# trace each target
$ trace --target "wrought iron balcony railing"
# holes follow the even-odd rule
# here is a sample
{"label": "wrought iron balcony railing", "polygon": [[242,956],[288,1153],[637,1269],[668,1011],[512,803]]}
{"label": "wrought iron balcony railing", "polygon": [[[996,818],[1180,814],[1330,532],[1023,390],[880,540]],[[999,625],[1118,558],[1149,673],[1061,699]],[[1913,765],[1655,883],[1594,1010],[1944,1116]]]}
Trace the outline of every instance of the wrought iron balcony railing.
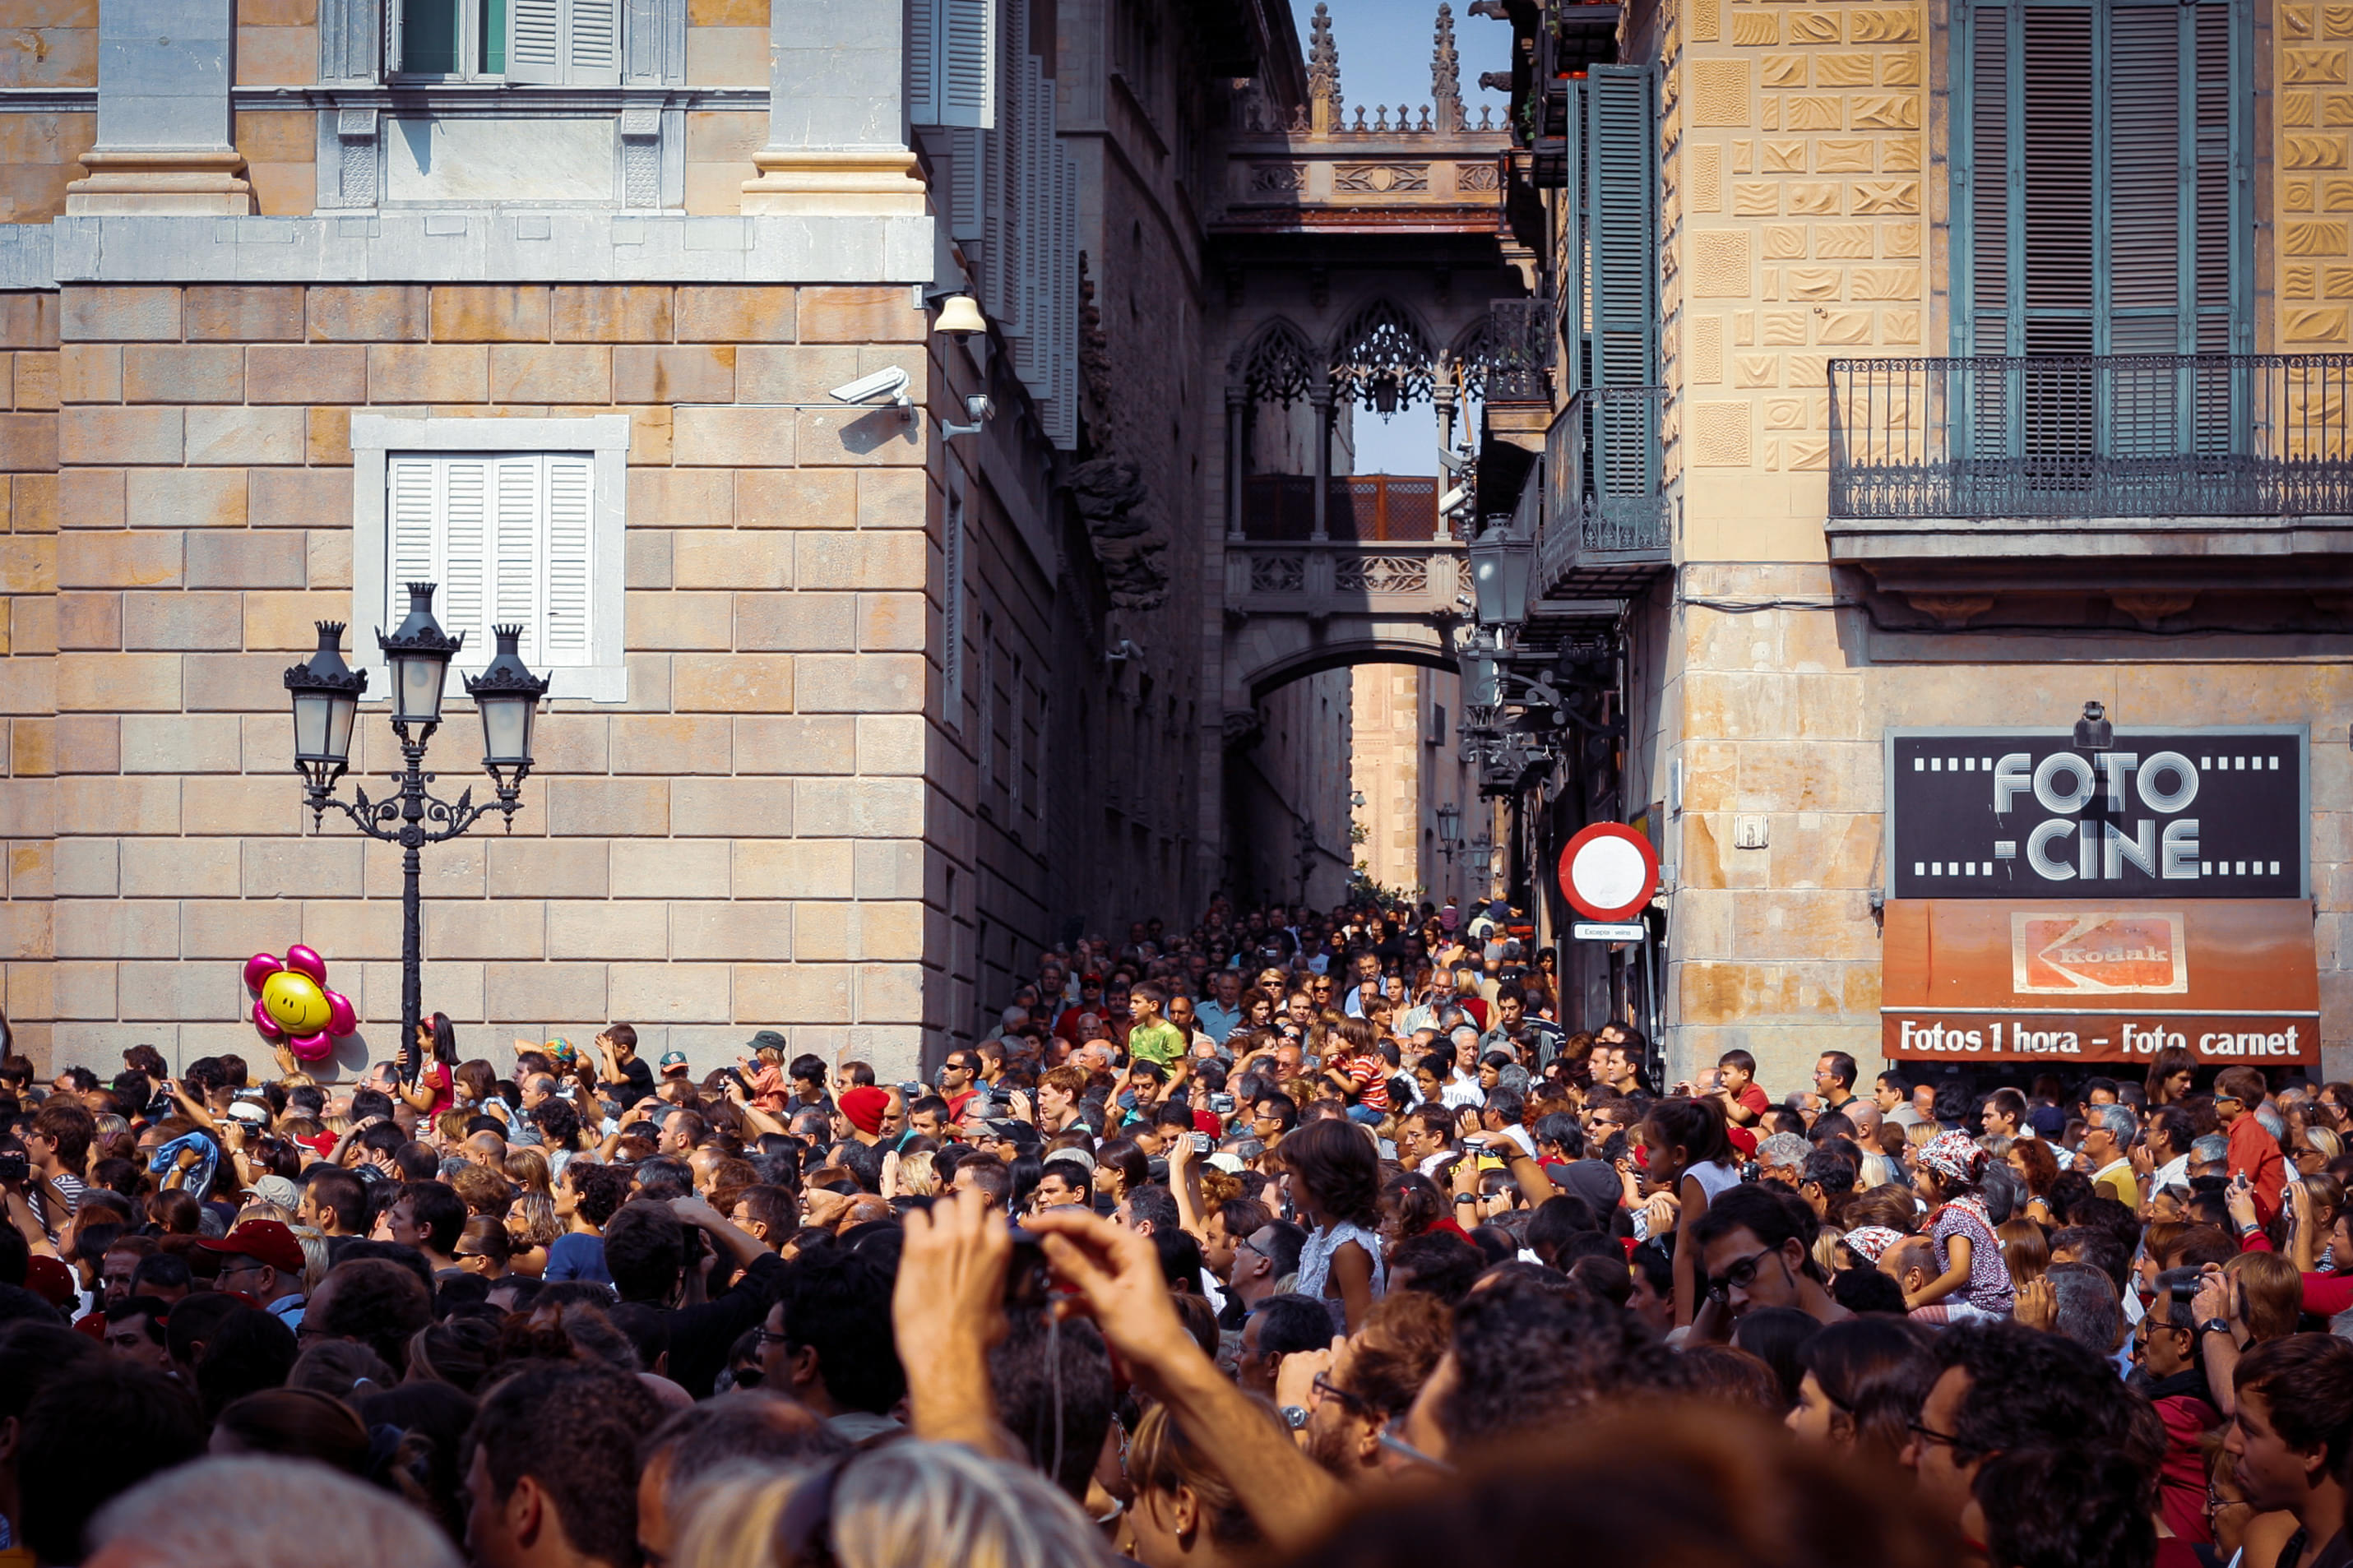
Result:
{"label": "wrought iron balcony railing", "polygon": [[1528,299],[1492,301],[1479,360],[1483,372],[1483,395],[1491,401],[1545,402],[1550,398],[1549,376],[1554,362],[1555,304],[1552,299],[1542,295]]}
{"label": "wrought iron balcony railing", "polygon": [[2116,519],[2200,517],[2282,518],[2353,514],[2353,354],[2196,355],[1834,359],[1830,363],[1830,515],[1838,520]]}
{"label": "wrought iron balcony railing", "polygon": [[1660,386],[1594,388],[1576,394],[1548,431],[1546,468],[1547,491],[1538,552],[1538,574],[1544,592],[1577,594],[1617,591],[1653,574],[1672,561],[1672,501],[1663,483],[1662,426],[1667,388]]}

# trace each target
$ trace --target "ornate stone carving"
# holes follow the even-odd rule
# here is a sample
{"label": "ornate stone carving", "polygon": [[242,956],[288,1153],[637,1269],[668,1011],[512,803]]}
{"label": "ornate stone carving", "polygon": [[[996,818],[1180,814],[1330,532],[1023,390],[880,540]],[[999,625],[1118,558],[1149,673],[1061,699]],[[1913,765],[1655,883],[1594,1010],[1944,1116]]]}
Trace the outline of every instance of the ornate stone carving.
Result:
{"label": "ornate stone carving", "polygon": [[1931,616],[1945,629],[1957,629],[1991,608],[1996,597],[1990,595],[1915,593],[1905,595],[1911,606]]}
{"label": "ornate stone carving", "polygon": [[1498,166],[1492,163],[1456,165],[1456,190],[1466,193],[1493,193],[1500,189],[1500,172]]}
{"label": "ornate stone carving", "polygon": [[1239,381],[1251,402],[1272,402],[1287,405],[1306,395],[1314,381],[1314,351],[1303,334],[1289,321],[1278,319],[1265,326],[1247,349],[1240,367]]}
{"label": "ornate stone carving", "polygon": [[1451,5],[1442,0],[1437,10],[1432,60],[1432,93],[1437,111],[1436,130],[1439,134],[1453,134],[1463,129],[1463,113],[1460,92],[1459,66]]}
{"label": "ornate stone carving", "polygon": [[1421,593],[1429,586],[1428,561],[1425,557],[1407,555],[1342,555],[1335,561],[1335,586],[1337,591],[1373,594]]}
{"label": "ornate stone carving", "polygon": [[1431,394],[1438,354],[1415,319],[1390,300],[1376,299],[1359,309],[1335,337],[1331,375],[1340,395],[1360,398],[1366,406],[1390,409]]}
{"label": "ornate stone carving", "polygon": [[654,106],[629,106],[621,112],[619,131],[623,153],[625,205],[634,208],[659,206],[660,110]]}
{"label": "ornate stone carving", "polygon": [[379,153],[379,111],[373,108],[343,108],[337,111],[336,129],[341,155],[339,167],[340,205],[346,207],[368,207],[376,205]]}
{"label": "ornate stone carving", "polygon": [[1380,163],[1335,165],[1335,191],[1355,194],[1384,194],[1427,191],[1429,187],[1429,165],[1424,163]]}
{"label": "ornate stone carving", "polygon": [[1344,110],[1339,59],[1326,0],[1319,0],[1311,22],[1311,43],[1308,64],[1310,125],[1316,132],[1325,132],[1338,126]]}
{"label": "ornate stone carving", "polygon": [[1122,609],[1146,610],[1156,608],[1166,600],[1169,575],[1160,558],[1167,546],[1166,533],[1155,525],[1156,508],[1135,464],[1124,458],[1111,455],[1078,465],[1069,475],[1073,502],[1087,528],[1094,555],[1103,574],[1113,604]]}
{"label": "ornate stone carving", "polygon": [[2144,630],[2154,631],[2159,629],[2163,624],[2187,612],[2196,602],[2198,591],[2152,592],[2117,593],[2110,595],[2116,607],[2130,617]]}
{"label": "ornate stone carving", "polygon": [[1250,590],[1253,593],[1280,594],[1296,594],[1303,591],[1305,584],[1305,562],[1303,556],[1289,555],[1253,554],[1250,562]]}
{"label": "ornate stone carving", "polygon": [[1265,193],[1295,194],[1305,190],[1307,168],[1302,164],[1281,163],[1256,163],[1251,166],[1250,187],[1253,192]]}

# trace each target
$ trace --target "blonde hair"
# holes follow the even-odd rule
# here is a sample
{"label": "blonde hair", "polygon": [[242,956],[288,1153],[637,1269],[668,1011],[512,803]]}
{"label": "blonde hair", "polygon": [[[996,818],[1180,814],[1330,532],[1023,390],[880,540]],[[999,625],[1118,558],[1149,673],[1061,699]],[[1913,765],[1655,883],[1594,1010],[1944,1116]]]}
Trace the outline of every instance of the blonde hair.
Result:
{"label": "blonde hair", "polygon": [[331,1265],[330,1250],[327,1239],[323,1233],[312,1226],[299,1225],[289,1225],[304,1255],[303,1284],[306,1296],[314,1293]]}
{"label": "blonde hair", "polygon": [[1840,1252],[1845,1233],[1841,1227],[1826,1222],[1820,1226],[1810,1251],[1811,1259],[1826,1279],[1838,1273],[1843,1266]]}
{"label": "blonde hair", "polygon": [[899,1166],[897,1179],[899,1190],[902,1195],[918,1196],[934,1195],[937,1184],[933,1152],[921,1151],[902,1158]]}
{"label": "blonde hair", "polygon": [[[830,1546],[839,1568],[929,1568],[942,1561],[943,1542],[952,1542],[959,1568],[1110,1568],[1111,1555],[1089,1520],[1068,1497],[1029,1468],[988,1460],[963,1446],[908,1440],[854,1456],[838,1471],[830,1512]],[[817,1472],[776,1472],[746,1465],[727,1468],[690,1495],[682,1510],[688,1522],[674,1560],[677,1568],[791,1568],[790,1547],[777,1536],[792,1495]]]}
{"label": "blonde hair", "polygon": [[526,1190],[519,1194],[511,1206],[506,1223],[506,1228],[517,1246],[524,1249],[549,1246],[564,1233],[564,1224],[555,1212],[552,1198],[543,1192]]}

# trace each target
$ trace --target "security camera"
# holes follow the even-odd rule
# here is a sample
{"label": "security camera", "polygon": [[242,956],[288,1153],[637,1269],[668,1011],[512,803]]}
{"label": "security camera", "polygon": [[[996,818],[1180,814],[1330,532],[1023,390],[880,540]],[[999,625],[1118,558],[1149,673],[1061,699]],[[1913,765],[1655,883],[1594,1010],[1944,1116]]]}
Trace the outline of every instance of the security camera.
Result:
{"label": "security camera", "polygon": [[891,366],[829,390],[828,395],[840,402],[850,404],[865,403],[886,397],[895,405],[907,406],[911,401],[903,392],[909,382],[908,373],[902,368]]}
{"label": "security camera", "polygon": [[964,400],[970,423],[961,425],[942,421],[939,427],[940,436],[943,440],[980,434],[994,413],[993,402],[986,394],[970,394]]}
{"label": "security camera", "polygon": [[1471,455],[1466,451],[1440,447],[1438,451],[1439,461],[1450,475],[1460,475],[1471,463]]}
{"label": "security camera", "polygon": [[1440,500],[1440,509],[1442,513],[1451,515],[1459,511],[1475,500],[1475,489],[1468,484],[1458,484],[1448,491]]}

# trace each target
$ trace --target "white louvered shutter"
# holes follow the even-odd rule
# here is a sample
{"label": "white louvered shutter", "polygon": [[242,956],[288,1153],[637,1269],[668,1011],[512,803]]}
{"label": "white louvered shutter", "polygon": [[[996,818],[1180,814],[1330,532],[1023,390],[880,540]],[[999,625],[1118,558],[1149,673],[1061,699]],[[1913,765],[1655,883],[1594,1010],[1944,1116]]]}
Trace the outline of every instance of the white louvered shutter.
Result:
{"label": "white louvered shutter", "polygon": [[354,640],[357,647],[374,653],[373,630],[393,631],[406,616],[407,583],[439,581],[436,575],[437,539],[439,522],[438,465],[430,458],[396,458],[387,461],[386,599],[379,613],[385,617],[375,628],[360,628],[368,640]]}
{"label": "white louvered shutter", "polygon": [[998,229],[990,236],[989,265],[996,299],[990,312],[1003,336],[1016,340],[1025,332],[1027,237],[1032,202],[1029,147],[1037,105],[1031,85],[1033,76],[1027,52],[1027,0],[1008,0],[1007,19],[1012,40],[1008,47],[1007,110],[995,139],[1001,152],[989,196]]}
{"label": "white louvered shutter", "polygon": [[958,129],[950,133],[952,165],[950,204],[951,237],[959,241],[976,241],[986,238],[988,142],[995,139],[978,129]]}
{"label": "white louvered shutter", "polygon": [[908,0],[906,21],[907,97],[909,122],[920,126],[942,123],[940,89],[942,43],[939,10],[945,0]]}
{"label": "white louvered shutter", "polygon": [[397,4],[388,4],[383,7],[383,27],[381,39],[383,75],[386,79],[406,69],[403,54],[404,34],[402,14],[403,6]]}
{"label": "white louvered shutter", "polygon": [[385,631],[406,618],[409,581],[438,583],[435,611],[446,632],[465,637],[454,668],[471,674],[486,666],[495,652],[494,625],[521,624],[526,630],[518,652],[536,671],[592,667],[594,586],[597,566],[594,546],[594,458],[586,453],[478,455],[392,455],[387,461]]}
{"label": "white louvered shutter", "polygon": [[1036,395],[1040,389],[1044,295],[1040,272],[1050,240],[1054,198],[1049,153],[1052,141],[1051,84],[1045,81],[1037,58],[1024,54],[1018,62],[1023,79],[1024,110],[1019,158],[1021,172],[1018,196],[1019,228],[1010,294],[1018,308],[1017,326],[1009,329],[1016,373]]}
{"label": "white louvered shutter", "polygon": [[586,455],[560,454],[544,458],[546,481],[545,530],[542,558],[545,567],[538,578],[538,613],[530,623],[539,630],[539,658],[549,667],[586,666],[591,663],[590,627],[596,566],[594,556],[594,460]]}
{"label": "white louvered shutter", "polygon": [[505,77],[510,83],[557,85],[563,83],[565,63],[563,0],[508,0],[508,36]]}
{"label": "white louvered shutter", "polygon": [[491,516],[503,486],[500,462],[469,457],[442,460],[442,523],[435,563],[442,587],[436,600],[436,612],[446,632],[464,637],[464,645],[456,661],[461,667],[474,660],[487,639]]}
{"label": "white louvered shutter", "polygon": [[569,85],[619,85],[621,60],[621,0],[565,0],[565,25],[566,80]]}
{"label": "white louvered shutter", "polygon": [[994,126],[997,48],[995,0],[917,0],[917,4],[936,6],[939,44],[934,79],[937,94],[937,124],[986,130]]}
{"label": "white louvered shutter", "polygon": [[470,640],[459,664],[474,669],[486,665],[496,649],[490,628],[498,624],[521,624],[527,631],[520,650],[527,664],[537,661],[542,616],[537,586],[543,566],[543,459],[526,455],[499,459],[494,471],[491,511],[490,583],[479,631]]}

